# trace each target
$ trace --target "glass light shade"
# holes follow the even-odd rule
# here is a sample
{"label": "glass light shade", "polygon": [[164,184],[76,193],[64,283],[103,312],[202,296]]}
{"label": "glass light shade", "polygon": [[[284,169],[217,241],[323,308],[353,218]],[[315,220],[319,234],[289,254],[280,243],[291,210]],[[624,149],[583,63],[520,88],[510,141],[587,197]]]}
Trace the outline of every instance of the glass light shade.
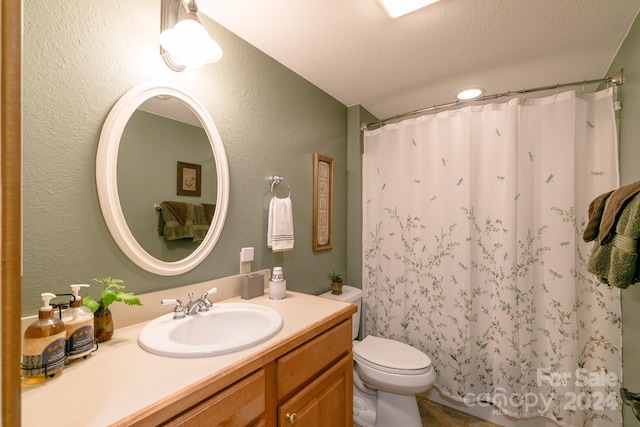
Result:
{"label": "glass light shade", "polygon": [[396,18],[412,12],[426,6],[436,2],[438,0],[378,0],[392,18]]}
{"label": "glass light shade", "polygon": [[480,96],[484,93],[484,89],[480,88],[470,88],[462,91],[458,93],[457,98],[457,99],[462,100],[469,100],[474,99]]}
{"label": "glass light shade", "polygon": [[221,59],[222,55],[222,50],[218,44],[211,38],[204,27],[198,22],[192,19],[183,19],[174,26],[174,28],[163,31],[159,36],[159,40],[162,47],[174,57],[177,62],[187,67],[194,68],[199,67],[207,63],[212,63]]}

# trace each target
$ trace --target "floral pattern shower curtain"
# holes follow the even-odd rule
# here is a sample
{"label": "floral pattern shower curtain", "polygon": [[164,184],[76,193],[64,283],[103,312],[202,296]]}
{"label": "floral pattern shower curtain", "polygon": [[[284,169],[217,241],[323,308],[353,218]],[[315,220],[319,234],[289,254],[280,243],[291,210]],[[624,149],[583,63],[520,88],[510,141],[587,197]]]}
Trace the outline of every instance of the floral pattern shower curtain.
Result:
{"label": "floral pattern shower curtain", "polygon": [[582,96],[571,91],[539,99],[512,99],[505,103],[471,107],[410,119],[365,133],[364,173],[364,251],[365,333],[404,341],[428,353],[437,372],[436,387],[446,395],[470,405],[493,405],[494,410],[516,417],[544,416],[564,425],[622,425],[619,391],[622,376],[619,290],[599,283],[586,269],[591,246],[582,241],[581,234],[586,225],[588,205],[597,195],[618,187],[617,133],[613,107],[614,88]]}

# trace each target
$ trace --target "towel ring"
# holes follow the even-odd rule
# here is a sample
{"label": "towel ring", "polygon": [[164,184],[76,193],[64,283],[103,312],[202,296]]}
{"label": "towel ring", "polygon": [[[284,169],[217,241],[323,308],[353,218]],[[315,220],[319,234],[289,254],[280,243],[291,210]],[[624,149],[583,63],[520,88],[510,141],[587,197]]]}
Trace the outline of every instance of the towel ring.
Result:
{"label": "towel ring", "polygon": [[275,197],[274,193],[274,189],[275,185],[277,185],[283,182],[287,186],[288,192],[288,197],[292,196],[291,195],[291,190],[289,185],[286,181],[285,183],[285,178],[280,176],[269,176],[270,188],[271,195]]}

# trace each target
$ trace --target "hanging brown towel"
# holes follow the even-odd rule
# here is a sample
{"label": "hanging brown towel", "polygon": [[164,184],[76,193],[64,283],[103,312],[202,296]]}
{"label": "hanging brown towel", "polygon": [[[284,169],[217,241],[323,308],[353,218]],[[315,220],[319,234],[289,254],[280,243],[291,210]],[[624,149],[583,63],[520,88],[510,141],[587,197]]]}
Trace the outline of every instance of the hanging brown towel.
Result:
{"label": "hanging brown towel", "polygon": [[187,222],[188,208],[188,204],[184,202],[164,201],[160,206],[165,207],[170,210],[179,222],[183,225]]}
{"label": "hanging brown towel", "polygon": [[215,210],[215,204],[194,204],[182,202],[168,201],[163,201],[160,206],[160,212],[158,220],[158,234],[163,236],[167,240],[191,239],[195,242],[201,242],[207,235]]}
{"label": "hanging brown towel", "polygon": [[203,204],[208,224],[210,225],[213,219],[214,214],[215,212],[216,204]]}
{"label": "hanging brown towel", "polygon": [[640,181],[621,187],[614,191],[602,194],[592,201],[589,207],[589,222],[583,234],[583,240],[587,242],[594,240],[596,236],[601,244],[606,243],[612,236],[615,230],[615,227],[624,207],[634,196],[640,192]]}

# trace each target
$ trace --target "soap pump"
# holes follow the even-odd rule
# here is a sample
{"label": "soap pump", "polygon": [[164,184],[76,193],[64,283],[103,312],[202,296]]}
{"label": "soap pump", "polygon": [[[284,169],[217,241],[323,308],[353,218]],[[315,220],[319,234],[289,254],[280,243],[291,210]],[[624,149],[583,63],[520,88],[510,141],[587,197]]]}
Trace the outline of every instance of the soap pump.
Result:
{"label": "soap pump", "polygon": [[65,324],[66,332],[66,351],[67,359],[74,359],[87,356],[93,350],[94,342],[94,316],[92,311],[87,307],[83,306],[82,299],[79,294],[80,288],[85,288],[90,286],[87,284],[72,284],[71,288],[74,299],[71,303],[71,307],[63,313],[62,320]]}
{"label": "soap pump", "polygon": [[41,293],[43,304],[38,313],[38,319],[29,326],[24,333],[21,372],[26,384],[43,382],[47,377],[52,377],[64,368],[66,335],[64,324],[61,320],[54,318],[54,311],[49,301],[57,296],[52,293]]}

